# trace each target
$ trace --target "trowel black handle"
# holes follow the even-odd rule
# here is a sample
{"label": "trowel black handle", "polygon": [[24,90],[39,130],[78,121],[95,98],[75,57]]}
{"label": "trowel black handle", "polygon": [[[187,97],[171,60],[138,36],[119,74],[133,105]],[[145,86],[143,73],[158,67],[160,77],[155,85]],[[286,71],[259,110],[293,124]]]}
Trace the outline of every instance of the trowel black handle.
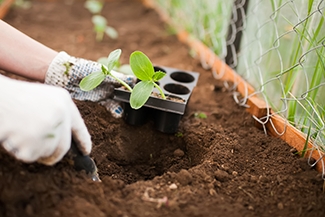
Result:
{"label": "trowel black handle", "polygon": [[69,158],[73,161],[73,165],[76,170],[79,171],[85,170],[86,174],[90,176],[94,181],[99,181],[95,179],[98,178],[97,172],[97,168],[94,162],[89,156],[90,155],[83,155],[82,153],[77,147],[76,143],[75,143],[72,138],[70,153],[70,154]]}

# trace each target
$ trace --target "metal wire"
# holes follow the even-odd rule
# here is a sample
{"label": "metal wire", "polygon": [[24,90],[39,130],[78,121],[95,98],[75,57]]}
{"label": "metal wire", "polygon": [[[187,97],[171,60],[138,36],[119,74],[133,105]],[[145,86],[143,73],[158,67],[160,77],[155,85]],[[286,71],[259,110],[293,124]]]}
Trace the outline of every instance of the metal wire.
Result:
{"label": "metal wire", "polygon": [[[324,152],[325,144],[324,128],[325,101],[316,101],[311,100],[310,96],[312,92],[316,91],[320,94],[325,94],[325,72],[324,70],[325,54],[324,50],[325,46],[324,32],[325,26],[322,22],[324,21],[324,9],[325,5],[324,0],[316,1],[308,8],[308,2],[291,0],[283,1],[278,1],[274,0],[270,2],[259,0],[250,0],[250,5],[245,18],[247,23],[243,31],[244,35],[242,41],[240,53],[238,60],[237,72],[243,76],[251,84],[256,87],[256,92],[250,95],[245,95],[243,101],[256,94],[263,97],[267,105],[273,105],[274,113],[261,118],[254,117],[258,122],[264,126],[269,122],[276,133],[280,136],[285,132],[278,132],[274,126],[271,117],[277,113],[286,119],[285,128],[289,123],[288,119],[292,119],[291,115],[292,105],[300,105],[302,108],[299,114],[297,109],[295,114],[300,119],[294,118],[296,126],[300,125],[301,120],[305,120],[305,125],[309,124],[312,128],[312,132],[307,139],[312,142],[313,146],[308,159],[309,164],[313,166],[320,161],[323,166],[323,178],[324,176],[324,155],[320,153]],[[315,65],[318,62],[321,66],[321,82],[317,85],[311,87],[311,78],[315,75],[317,68]],[[276,98],[272,97],[272,86],[275,82],[279,91]],[[315,163],[311,164],[311,157],[314,151],[318,152],[319,158]],[[295,58],[288,59],[285,51],[286,47],[294,51],[288,55],[295,55]],[[288,47],[285,40],[289,37],[297,41]],[[292,28],[285,30],[279,19],[285,20],[287,25]],[[271,59],[278,65],[272,69],[268,68]],[[322,33],[323,37],[317,37],[317,31]],[[267,6],[273,9],[270,11],[264,10]],[[264,42],[268,39],[272,40],[268,43]]]}
{"label": "metal wire", "polygon": [[[204,43],[223,60],[251,85],[255,88],[256,92],[250,93],[245,85],[244,95],[239,98],[239,94],[236,90],[242,79],[235,79],[235,83],[232,84],[225,82],[225,86],[233,92],[233,98],[239,105],[247,107],[247,100],[251,97],[257,95],[267,103],[267,115],[263,117],[252,117],[262,125],[266,133],[266,124],[270,123],[275,133],[280,136],[284,134],[288,125],[292,124],[303,132],[313,145],[308,162],[312,166],[319,162],[324,166],[325,134],[325,29],[324,12],[325,0],[236,0],[232,1],[212,0],[156,0],[168,11],[171,17],[180,23],[189,19],[186,29]],[[206,58],[205,50],[198,50],[202,66],[206,69],[211,69],[214,77],[220,79],[225,75],[226,64],[217,71],[213,68],[214,58]],[[279,115],[285,118],[284,132],[278,132],[272,120],[274,115]],[[320,159],[315,163],[311,164],[311,155],[316,152]],[[181,10],[181,18],[175,5],[183,3]],[[310,127],[311,132],[308,136],[304,130]],[[187,17],[183,14],[187,11],[191,16]],[[240,36],[240,48],[237,43]],[[268,110],[272,107],[273,114]]]}

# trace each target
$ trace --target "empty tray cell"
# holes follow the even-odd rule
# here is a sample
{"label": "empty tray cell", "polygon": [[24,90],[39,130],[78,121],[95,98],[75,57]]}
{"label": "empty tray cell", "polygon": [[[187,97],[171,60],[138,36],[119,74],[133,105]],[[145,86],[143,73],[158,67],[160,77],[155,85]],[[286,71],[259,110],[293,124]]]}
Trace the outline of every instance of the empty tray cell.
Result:
{"label": "empty tray cell", "polygon": [[187,87],[180,84],[169,83],[164,86],[164,89],[171,93],[181,95],[185,95],[189,93],[190,93],[189,87],[188,89]]}
{"label": "empty tray cell", "polygon": [[175,72],[174,72],[169,76],[174,80],[179,82],[188,83],[192,82],[196,79],[190,74],[185,72],[179,71]]}
{"label": "empty tray cell", "polygon": [[156,66],[154,68],[155,73],[156,72],[160,71],[165,73],[166,75],[166,70],[163,69],[163,68]]}

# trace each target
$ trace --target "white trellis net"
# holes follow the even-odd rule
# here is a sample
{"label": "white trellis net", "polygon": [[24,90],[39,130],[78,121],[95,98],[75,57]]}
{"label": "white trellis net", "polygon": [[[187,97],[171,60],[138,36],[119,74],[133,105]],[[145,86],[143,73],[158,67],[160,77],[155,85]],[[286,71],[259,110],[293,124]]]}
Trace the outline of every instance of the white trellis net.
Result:
{"label": "white trellis net", "polygon": [[[175,24],[179,25],[204,43],[222,59],[226,60],[227,50],[232,57],[228,64],[249,83],[257,90],[254,94],[265,100],[267,104],[271,106],[275,113],[281,115],[287,120],[287,124],[291,124],[304,133],[309,142],[314,145],[312,151],[325,151],[325,145],[325,22],[325,4],[324,0],[237,0],[233,1],[213,0],[155,0],[169,15]],[[241,35],[240,50],[236,51],[234,42],[240,33]],[[271,114],[258,120],[264,125],[270,118]],[[245,105],[246,100],[253,95],[246,95],[239,103]],[[210,61],[202,60],[203,67],[209,67]],[[214,73],[215,77],[222,77],[222,72]],[[277,132],[280,136],[285,132]],[[248,9],[244,8],[248,2]]]}
{"label": "white trellis net", "polygon": [[[325,145],[324,117],[325,113],[325,33],[324,12],[325,2],[322,0],[288,0],[284,1],[278,0],[250,0],[248,9],[246,15],[246,25],[243,31],[240,52],[238,56],[238,63],[236,71],[252,85],[255,87],[257,95],[264,99],[273,109],[277,113],[284,117],[287,121],[305,134],[307,139],[314,144],[314,149],[320,151],[324,151]],[[269,120],[269,116],[259,120],[264,124]],[[276,132],[280,135],[285,132]]]}
{"label": "white trellis net", "polygon": [[225,57],[227,54],[226,43],[226,39],[229,23],[229,19],[231,15],[231,9],[233,4],[233,0],[224,1],[220,0],[155,0],[159,5],[172,19],[173,25],[185,30],[196,38],[200,40],[206,44],[210,49],[219,55]]}

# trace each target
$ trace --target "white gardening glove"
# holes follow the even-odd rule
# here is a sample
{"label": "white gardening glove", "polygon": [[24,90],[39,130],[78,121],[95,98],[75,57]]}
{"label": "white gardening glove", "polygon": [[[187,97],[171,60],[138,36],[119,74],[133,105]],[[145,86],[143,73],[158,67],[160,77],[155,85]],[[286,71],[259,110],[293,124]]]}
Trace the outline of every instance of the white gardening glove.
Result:
{"label": "white gardening glove", "polygon": [[82,154],[88,155],[91,150],[91,139],[84,122],[77,108],[68,92],[61,88],[36,83],[14,80],[0,75],[0,142],[6,150],[18,159],[28,163],[36,161],[48,165],[52,165],[61,160],[70,148],[72,136]]}
{"label": "white gardening glove", "polygon": [[[113,78],[108,75],[103,82],[99,86],[92,90],[87,92],[83,91],[79,88],[79,84],[83,78],[92,73],[97,71],[101,71],[101,64],[96,62],[84,59],[78,58],[73,57],[64,52],[60,52],[54,59],[51,64],[46,74],[45,81],[46,84],[63,87],[68,90],[72,97],[72,98],[80,100],[87,100],[97,102],[106,107],[107,110],[111,113],[113,117],[117,118],[122,117],[123,111],[120,103],[114,101],[110,98],[113,92],[114,88],[122,85],[119,82]],[[126,75],[117,72],[111,71],[115,76],[124,81],[130,85],[134,84],[136,80],[135,76]]]}

